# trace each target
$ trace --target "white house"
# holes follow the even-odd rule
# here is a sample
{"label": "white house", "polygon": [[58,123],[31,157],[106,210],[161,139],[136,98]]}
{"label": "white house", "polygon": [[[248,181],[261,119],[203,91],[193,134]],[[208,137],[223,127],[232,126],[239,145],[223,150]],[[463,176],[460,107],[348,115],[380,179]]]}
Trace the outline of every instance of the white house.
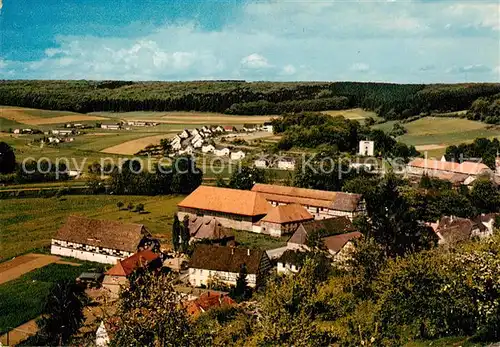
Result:
{"label": "white house", "polygon": [[231,160],[240,160],[244,158],[245,157],[245,153],[242,151],[238,151],[236,152],[231,152],[230,156]]}
{"label": "white house", "polygon": [[180,150],[182,147],[181,143],[178,141],[174,142],[173,143],[172,141],[171,146],[174,151]]}
{"label": "white house", "polygon": [[224,132],[225,131],[223,127],[221,126],[217,126],[215,130],[217,132]]}
{"label": "white house", "polygon": [[186,129],[184,129],[183,132],[180,133],[179,136],[181,139],[185,139],[189,137],[190,137],[190,132]]}
{"label": "white house", "polygon": [[273,133],[273,126],[271,125],[265,125],[264,124],[263,129],[266,131],[270,133]]}
{"label": "white house", "polygon": [[119,260],[130,256],[147,243],[145,240],[151,236],[144,226],[139,224],[123,223],[115,221],[91,219],[77,216],[70,216],[51,241],[51,254],[76,258],[82,260],[102,263],[107,264],[114,264]]}
{"label": "white house", "polygon": [[277,167],[282,170],[294,170],[295,168],[295,159],[294,159],[290,157],[284,157],[286,158],[282,158],[278,159],[277,163]]}
{"label": "white house", "polygon": [[270,164],[269,160],[265,159],[262,159],[260,158],[254,161],[254,166],[258,168],[268,168]]}
{"label": "white house", "polygon": [[192,143],[192,146],[195,148],[201,148],[203,144],[204,140],[203,142],[203,139],[198,139],[198,140]]}
{"label": "white house", "polygon": [[230,152],[231,151],[227,148],[223,148],[221,149],[216,149],[214,150],[214,154],[217,156],[229,156]]}
{"label": "white house", "polygon": [[212,280],[217,280],[230,285],[236,285],[236,281],[242,267],[245,267],[247,272],[246,280],[249,287],[258,287],[263,281],[268,274],[271,267],[270,261],[265,251],[254,249],[249,249],[208,245],[197,245],[191,258],[188,271],[190,285],[197,287],[209,284]]}
{"label": "white house", "polygon": [[373,156],[374,154],[374,141],[360,141],[359,144],[359,150],[358,154],[360,155],[367,156]]}
{"label": "white house", "polygon": [[101,124],[101,128],[103,129],[116,130],[120,129],[121,126],[117,124]]}
{"label": "white house", "polygon": [[190,141],[193,145],[196,142],[200,141],[198,140],[203,140],[203,137],[199,134],[194,135],[191,139]]}
{"label": "white house", "polygon": [[19,129],[14,129],[13,132],[15,134],[20,134],[21,130]]}
{"label": "white house", "polygon": [[179,150],[178,153],[180,155],[186,154],[191,155],[193,154],[194,150],[192,146],[188,146],[183,150]]}
{"label": "white house", "polygon": [[60,143],[60,139],[56,137],[50,137],[48,138],[49,142],[50,143]]}
{"label": "white house", "polygon": [[207,146],[202,146],[202,153],[209,153],[214,152],[215,148],[213,145],[205,145]]}

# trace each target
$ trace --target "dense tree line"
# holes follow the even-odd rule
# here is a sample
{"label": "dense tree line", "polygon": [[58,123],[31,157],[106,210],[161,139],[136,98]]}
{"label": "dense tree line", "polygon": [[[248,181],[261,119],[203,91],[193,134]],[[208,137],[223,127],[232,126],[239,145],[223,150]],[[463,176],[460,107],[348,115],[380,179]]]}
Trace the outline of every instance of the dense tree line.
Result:
{"label": "dense tree line", "polygon": [[483,121],[490,124],[500,124],[500,94],[497,94],[491,97],[483,97],[479,98],[473,102],[467,114],[467,118],[473,120],[478,120]]}
{"label": "dense tree line", "polygon": [[111,173],[107,183],[109,191],[115,194],[124,195],[151,195],[174,194],[188,194],[195,190],[201,183],[203,175],[201,171],[196,166],[191,157],[180,157],[176,159],[171,167],[158,167],[158,165],[150,172],[141,167],[141,163],[136,160],[130,160],[123,163],[121,168],[115,167]]}
{"label": "dense tree line", "polygon": [[402,119],[424,113],[457,111],[467,109],[479,98],[490,97],[500,92],[500,84],[414,85],[403,85],[384,83],[341,82],[325,83],[288,83],[264,82],[248,83],[243,81],[171,82],[90,81],[0,81],[0,104],[55,110],[65,110],[85,113],[99,111],[202,111],[250,114],[279,113],[292,111],[338,109],[336,108],[359,107],[375,111],[378,115],[387,119]]}
{"label": "dense tree line", "polygon": [[375,148],[377,155],[397,157],[406,159],[419,154],[414,147],[398,142],[391,136],[380,130],[373,130],[366,126],[362,125],[358,122],[340,117],[331,117],[327,115],[319,113],[300,113],[284,114],[283,116],[275,118],[271,121],[275,133],[283,135],[277,145],[280,150],[288,150],[293,147],[310,148],[317,148],[322,146],[333,152],[340,152],[357,153],[360,140],[371,140],[375,141]]}
{"label": "dense tree line", "polygon": [[453,145],[446,148],[445,157],[448,161],[453,161],[459,163],[463,161],[479,159],[486,165],[495,170],[496,165],[495,162],[496,157],[500,150],[500,141],[495,138],[492,140],[485,138],[478,138],[474,140],[474,142],[469,144],[463,143],[457,146]]}

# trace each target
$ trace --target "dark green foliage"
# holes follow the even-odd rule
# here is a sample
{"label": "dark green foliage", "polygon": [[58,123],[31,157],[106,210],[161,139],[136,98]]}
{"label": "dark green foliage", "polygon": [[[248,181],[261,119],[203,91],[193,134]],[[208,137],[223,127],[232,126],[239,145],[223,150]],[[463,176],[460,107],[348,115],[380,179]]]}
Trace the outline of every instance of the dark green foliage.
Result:
{"label": "dark green foliage", "polygon": [[[246,190],[250,190],[255,183],[265,183],[267,182],[265,170],[253,167],[243,166],[242,168],[234,172],[233,173],[230,178],[229,185],[230,188]],[[219,180],[217,185],[221,184]]]}
{"label": "dark green foliage", "polygon": [[8,144],[4,142],[0,142],[0,174],[8,174],[14,172],[16,164],[16,160],[14,152],[12,148]]}
{"label": "dark green foliage", "polygon": [[181,251],[185,253],[187,253],[189,249],[190,234],[189,225],[189,217],[186,215],[183,220],[183,222],[180,231],[181,247]]}
{"label": "dark green foliage", "polygon": [[279,149],[288,150],[293,147],[312,148],[319,148],[323,147],[327,148],[332,152],[346,152],[355,153],[358,151],[359,141],[366,139],[375,141],[376,150],[378,154],[386,156],[404,158],[405,160],[412,156],[419,155],[413,146],[409,147],[402,143],[401,144],[381,130],[372,130],[356,121],[352,121],[341,117],[332,117],[319,113],[299,113],[297,114],[286,114],[281,117],[273,119],[272,122],[275,133],[282,133],[283,135],[277,146]]}
{"label": "dark green foliage", "polygon": [[64,162],[60,162],[57,164],[47,160],[37,162],[32,160],[24,162],[24,163],[16,166],[16,183],[27,183],[50,182],[58,180],[62,180],[63,181],[68,180],[69,176],[67,170],[66,164]]}
{"label": "dark green foliage", "polygon": [[468,119],[484,121],[484,122],[492,124],[500,124],[500,94],[497,94],[491,97],[482,97],[473,102],[467,114]]}
{"label": "dark green foliage", "polygon": [[77,285],[73,282],[58,282],[53,287],[48,297],[44,307],[44,315],[37,323],[39,327],[38,337],[42,340],[44,345],[61,345],[66,343],[72,335],[76,333],[84,321],[83,309],[88,300],[85,295],[83,288]]}
{"label": "dark green foliage", "polygon": [[149,172],[142,168],[140,162],[136,160],[125,161],[121,168],[114,168],[109,180],[109,188],[114,194],[125,195],[156,195],[176,193],[177,194],[189,194],[201,184],[203,173],[197,168],[193,159],[189,157],[178,157],[170,168],[156,166],[153,172]]}
{"label": "dark green foliage", "polygon": [[467,144],[463,143],[458,146],[453,145],[446,148],[445,158],[449,161],[453,161],[459,163],[463,161],[469,160],[472,158],[481,159],[484,164],[494,170],[496,166],[495,163],[496,154],[500,151],[500,141],[496,138],[492,140],[484,138],[476,138],[473,143]]}
{"label": "dark green foliage", "polygon": [[390,133],[391,136],[396,137],[404,135],[407,131],[405,127],[399,122],[396,122],[393,126],[393,127]]}
{"label": "dark green foliage", "polygon": [[251,292],[248,286],[247,280],[247,276],[248,272],[245,264],[242,264],[238,276],[236,280],[236,285],[232,291],[231,290],[231,295],[234,299],[238,301],[242,301],[248,298],[251,294]]}
{"label": "dark green foliage", "polygon": [[181,229],[181,225],[178,217],[176,213],[174,216],[174,220],[172,226],[172,243],[173,247],[176,252],[179,250],[180,245]]}
{"label": "dark green foliage", "polygon": [[144,210],[144,205],[141,203],[140,203],[136,205],[135,211],[139,213],[142,213]]}
{"label": "dark green foliage", "polygon": [[122,201],[119,201],[117,204],[117,208],[120,210],[123,208],[124,204]]}
{"label": "dark green foliage", "polygon": [[367,236],[375,238],[375,241],[383,247],[385,254],[390,257],[401,255],[430,248],[437,242],[434,232],[428,227],[419,222],[414,210],[412,210],[406,199],[400,193],[398,189],[399,184],[398,180],[394,174],[390,173],[384,179],[378,186],[376,192],[371,196],[365,196],[369,218],[369,230]]}
{"label": "dark green foliage", "polygon": [[375,111],[379,116],[389,119],[401,119],[424,113],[458,111],[468,109],[479,97],[488,98],[500,92],[500,84],[415,85],[402,85],[383,83],[344,82],[324,83],[273,83],[269,82],[247,83],[243,81],[213,82],[125,82],[121,81],[105,83],[79,80],[81,81],[1,81],[0,86],[0,104],[5,105],[57,110],[66,110],[80,112],[113,111],[117,112],[136,111],[203,111],[245,114],[271,114],[309,110],[322,110],[358,107]]}
{"label": "dark green foliage", "polygon": [[497,187],[489,178],[480,179],[475,180],[469,195],[469,198],[472,204],[475,208],[478,213],[483,213],[498,212],[500,208],[500,194]]}

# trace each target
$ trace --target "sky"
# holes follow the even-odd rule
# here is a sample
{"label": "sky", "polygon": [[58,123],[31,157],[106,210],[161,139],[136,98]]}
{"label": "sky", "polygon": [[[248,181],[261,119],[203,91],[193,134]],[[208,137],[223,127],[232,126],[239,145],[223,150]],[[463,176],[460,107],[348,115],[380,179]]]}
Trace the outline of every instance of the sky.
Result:
{"label": "sky", "polygon": [[403,83],[500,82],[500,0],[323,0],[305,1],[279,0],[0,0],[0,79],[191,80],[240,79],[251,81],[378,81]]}

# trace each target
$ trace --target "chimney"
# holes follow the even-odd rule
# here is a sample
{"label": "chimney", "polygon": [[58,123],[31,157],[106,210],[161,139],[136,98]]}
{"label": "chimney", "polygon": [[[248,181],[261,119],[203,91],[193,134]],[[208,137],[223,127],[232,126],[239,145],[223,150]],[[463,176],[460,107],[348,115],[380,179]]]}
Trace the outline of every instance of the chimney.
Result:
{"label": "chimney", "polygon": [[250,249],[247,249],[247,256],[250,256]]}

